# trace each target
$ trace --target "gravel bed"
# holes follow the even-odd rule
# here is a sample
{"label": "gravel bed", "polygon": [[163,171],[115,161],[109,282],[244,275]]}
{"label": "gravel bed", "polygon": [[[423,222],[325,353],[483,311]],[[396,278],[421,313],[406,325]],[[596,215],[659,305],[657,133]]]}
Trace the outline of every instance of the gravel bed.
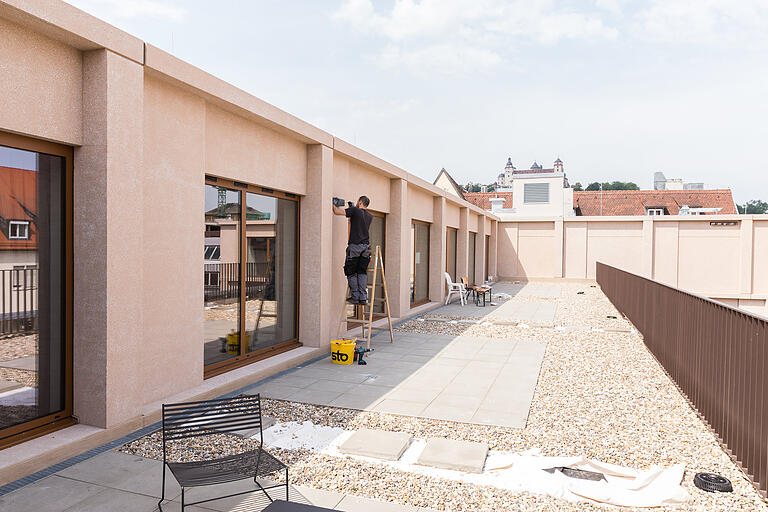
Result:
{"label": "gravel bed", "polygon": [[29,335],[25,336],[18,336],[4,339],[0,339],[0,361],[6,361],[37,354],[37,335]]}
{"label": "gravel bed", "polygon": [[[306,421],[349,429],[368,428],[407,432],[419,438],[438,437],[488,442],[492,449],[517,451],[539,446],[545,455],[582,455],[608,462],[643,469],[656,465],[685,464],[686,470],[683,484],[694,500],[683,506],[659,510],[702,511],[768,511],[768,506],[717,442],[716,437],[696,415],[644,345],[637,332],[602,332],[514,326],[486,326],[413,320],[397,326],[399,331],[501,337],[548,342],[527,425],[524,429],[503,428],[326,407],[264,399],[264,412],[280,421]],[[374,464],[294,450],[274,450],[279,457],[291,463],[291,481],[317,488],[441,510],[468,511],[507,510],[570,510],[589,511],[609,508],[588,503],[571,503],[552,497],[521,494],[397,471]],[[558,302],[556,324],[608,328],[602,318],[610,314],[618,315],[599,289],[586,284],[561,283],[563,292]],[[698,471],[718,472],[732,481],[735,492],[724,494],[705,493],[692,486],[693,475]],[[158,440],[148,437],[123,447],[138,455],[157,456]]]}
{"label": "gravel bed", "polygon": [[0,380],[9,381],[14,381],[24,385],[24,386],[35,387],[37,386],[37,372],[28,370],[9,368],[0,368]]}

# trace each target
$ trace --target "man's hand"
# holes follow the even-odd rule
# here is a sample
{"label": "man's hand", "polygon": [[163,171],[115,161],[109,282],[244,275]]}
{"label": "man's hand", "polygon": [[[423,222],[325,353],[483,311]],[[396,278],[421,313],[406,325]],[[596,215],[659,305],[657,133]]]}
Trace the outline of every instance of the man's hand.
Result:
{"label": "man's hand", "polygon": [[335,215],[346,216],[346,212],[344,208],[341,208],[336,206],[332,206],[333,210],[333,212]]}

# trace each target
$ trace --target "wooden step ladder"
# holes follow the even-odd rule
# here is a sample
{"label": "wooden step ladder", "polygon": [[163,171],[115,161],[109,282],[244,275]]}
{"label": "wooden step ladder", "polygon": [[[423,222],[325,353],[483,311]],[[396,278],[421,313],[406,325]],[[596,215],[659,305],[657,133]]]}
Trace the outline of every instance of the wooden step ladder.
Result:
{"label": "wooden step ladder", "polygon": [[[390,338],[390,342],[394,343],[394,338],[384,266],[380,246],[376,245],[373,260],[374,263],[371,283],[367,285],[368,293],[368,305],[358,304],[355,305],[355,318],[348,318],[346,315],[348,303],[346,301],[350,289],[348,285],[343,301],[337,335],[339,338],[347,331],[344,327],[345,323],[361,325],[361,338],[366,338],[366,348],[370,348],[370,344],[371,334],[373,330],[389,330]],[[373,312],[375,303],[383,303],[385,312],[388,322],[388,327],[377,327],[373,326]],[[377,280],[379,272],[379,268],[382,282],[383,298],[376,298]]]}

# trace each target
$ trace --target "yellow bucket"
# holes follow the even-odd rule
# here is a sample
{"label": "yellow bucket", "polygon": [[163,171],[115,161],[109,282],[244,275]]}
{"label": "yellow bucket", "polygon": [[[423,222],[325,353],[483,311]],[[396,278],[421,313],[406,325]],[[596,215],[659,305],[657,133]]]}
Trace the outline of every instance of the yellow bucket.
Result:
{"label": "yellow bucket", "polygon": [[354,356],[354,351],[356,344],[356,339],[339,339],[331,341],[331,359],[333,364],[348,365],[353,364]]}
{"label": "yellow bucket", "polygon": [[[226,335],[226,350],[229,355],[240,355],[240,340],[239,333],[233,331]],[[250,333],[246,332],[245,338],[246,348],[248,348],[250,340]]]}

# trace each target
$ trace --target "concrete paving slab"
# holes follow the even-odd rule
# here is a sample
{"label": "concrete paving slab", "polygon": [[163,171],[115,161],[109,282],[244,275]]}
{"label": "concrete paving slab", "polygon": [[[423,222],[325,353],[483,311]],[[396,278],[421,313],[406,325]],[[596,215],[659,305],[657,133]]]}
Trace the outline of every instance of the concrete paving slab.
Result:
{"label": "concrete paving slab", "polygon": [[344,393],[329,403],[330,406],[358,410],[371,410],[384,399],[380,396],[368,396],[351,393]]}
{"label": "concrete paving slab", "polygon": [[4,361],[0,361],[0,367],[18,369],[32,371],[37,371],[36,362],[36,358],[38,357],[33,355]]}
{"label": "concrete paving slab", "polygon": [[290,498],[293,500],[301,502],[305,502],[317,506],[327,508],[334,509],[344,496],[338,493],[302,486],[292,486]]}
{"label": "concrete paving slab", "polygon": [[[84,500],[69,508],[65,509],[65,512],[101,512],[105,511],[114,512],[153,512],[157,510],[158,499],[141,494],[108,488],[101,492]],[[175,503],[169,505],[167,509],[164,503],[164,512],[170,512],[171,509],[180,510],[180,504]],[[197,508],[198,511],[206,509]],[[194,507],[189,508],[191,511]]]}
{"label": "concrete paving slab", "polygon": [[420,416],[425,406],[425,404],[415,402],[411,402],[399,400],[384,399],[375,406],[373,410],[384,413],[413,416]]}
{"label": "concrete paving slab", "polygon": [[[161,494],[162,476],[162,462],[155,460],[113,451],[109,451],[58,472],[57,476],[83,482],[88,482],[103,486],[125,491],[139,493],[159,498]],[[166,498],[172,499],[180,495],[180,488],[174,477],[166,475]]]}
{"label": "concrete paving slab", "polygon": [[445,469],[449,469],[471,473],[482,473],[488,451],[488,444],[439,438],[430,438],[417,461],[418,464]]}
{"label": "concrete paving slab", "polygon": [[327,405],[343,394],[341,391],[313,390],[314,389],[301,389],[296,393],[286,398],[290,400],[320,405]]}
{"label": "concrete paving slab", "polygon": [[339,447],[339,451],[344,454],[369,457],[390,461],[398,460],[411,443],[412,439],[412,435],[401,432],[394,432],[365,429],[361,429],[357,431]]}
{"label": "concrete paving slab", "polygon": [[18,512],[60,512],[104,491],[105,487],[92,483],[76,481],[56,476],[51,476],[0,497],[0,510]]}
{"label": "concrete paving slab", "polygon": [[481,408],[475,412],[470,421],[473,423],[499,426],[515,428],[525,428],[527,418],[527,414],[524,415],[517,412],[507,412],[496,409],[487,410]]}
{"label": "concrete paving slab", "polygon": [[24,387],[23,385],[15,381],[0,380],[0,393],[10,391]]}
{"label": "concrete paving slab", "polygon": [[420,415],[427,418],[449,421],[462,422],[469,422],[477,409],[461,406],[454,406],[432,403],[424,409]]}

